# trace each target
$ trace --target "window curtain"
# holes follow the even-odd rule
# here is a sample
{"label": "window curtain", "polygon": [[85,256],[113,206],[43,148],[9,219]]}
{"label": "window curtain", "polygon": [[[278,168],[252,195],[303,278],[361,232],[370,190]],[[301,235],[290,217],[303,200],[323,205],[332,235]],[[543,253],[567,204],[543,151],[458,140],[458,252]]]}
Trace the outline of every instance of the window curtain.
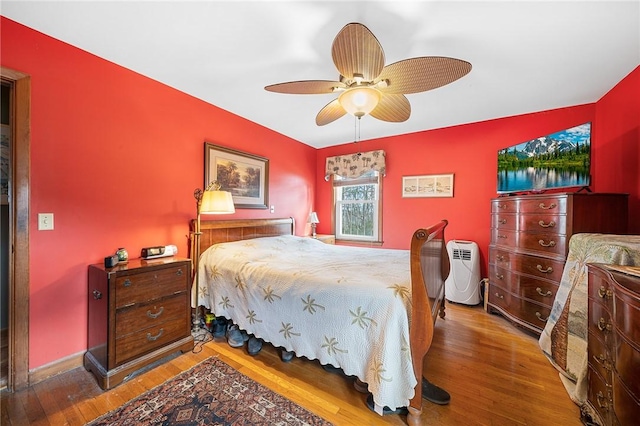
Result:
{"label": "window curtain", "polygon": [[382,176],[386,176],[385,154],[384,150],[378,150],[374,151],[336,156],[326,158],[326,163],[325,180],[329,180],[332,175],[337,175],[343,178],[358,178],[371,171],[377,171]]}

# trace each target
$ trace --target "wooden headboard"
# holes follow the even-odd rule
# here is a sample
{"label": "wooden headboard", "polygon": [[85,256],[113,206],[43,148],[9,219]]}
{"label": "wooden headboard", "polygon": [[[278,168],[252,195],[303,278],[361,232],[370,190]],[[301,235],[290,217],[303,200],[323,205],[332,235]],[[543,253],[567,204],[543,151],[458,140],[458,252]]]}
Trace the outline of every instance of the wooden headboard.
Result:
{"label": "wooden headboard", "polygon": [[[295,222],[293,218],[270,218],[268,219],[249,219],[227,220],[213,220],[201,221],[200,252],[201,254],[209,247],[214,244],[262,237],[284,235],[294,235],[295,229]],[[193,233],[195,229],[195,220],[190,221],[190,229]]]}

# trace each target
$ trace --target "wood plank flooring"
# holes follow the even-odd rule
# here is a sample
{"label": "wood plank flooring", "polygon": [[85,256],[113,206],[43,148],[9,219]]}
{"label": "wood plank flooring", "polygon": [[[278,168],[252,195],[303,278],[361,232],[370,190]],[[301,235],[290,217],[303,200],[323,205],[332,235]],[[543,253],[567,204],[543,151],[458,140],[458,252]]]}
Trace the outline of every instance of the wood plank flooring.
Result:
{"label": "wood plank flooring", "polygon": [[[446,318],[438,320],[433,344],[425,363],[425,375],[434,383],[446,389],[451,395],[451,404],[442,407],[424,400],[422,419],[424,425],[580,425],[579,409],[569,398],[555,370],[540,351],[536,338],[514,327],[500,316],[487,314],[481,307],[470,307],[447,303]],[[210,342],[197,346],[195,352],[182,355],[139,375],[109,391],[102,391],[92,376],[81,367],[37,384],[23,391],[14,393],[2,392],[0,418],[1,425],[82,425],[167,380],[210,356],[217,356],[246,375],[337,425],[406,425],[404,416],[394,415],[381,417],[367,409],[364,396],[353,388],[352,379],[325,371],[317,362],[297,358],[289,363],[282,362],[276,349],[267,344],[256,357],[251,357],[242,349],[233,349],[223,342]]]}

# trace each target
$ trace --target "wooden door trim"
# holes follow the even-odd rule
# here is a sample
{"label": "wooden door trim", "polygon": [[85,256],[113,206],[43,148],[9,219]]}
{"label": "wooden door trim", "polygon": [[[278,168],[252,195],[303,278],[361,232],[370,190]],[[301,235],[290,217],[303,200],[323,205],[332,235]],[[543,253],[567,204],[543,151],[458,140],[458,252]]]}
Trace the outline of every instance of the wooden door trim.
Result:
{"label": "wooden door trim", "polygon": [[8,389],[14,391],[29,387],[29,241],[30,147],[30,108],[31,92],[30,75],[0,66],[1,77],[12,84],[13,93],[11,117],[13,134],[12,147],[12,171],[10,225],[10,234],[11,238],[9,286],[9,350]]}

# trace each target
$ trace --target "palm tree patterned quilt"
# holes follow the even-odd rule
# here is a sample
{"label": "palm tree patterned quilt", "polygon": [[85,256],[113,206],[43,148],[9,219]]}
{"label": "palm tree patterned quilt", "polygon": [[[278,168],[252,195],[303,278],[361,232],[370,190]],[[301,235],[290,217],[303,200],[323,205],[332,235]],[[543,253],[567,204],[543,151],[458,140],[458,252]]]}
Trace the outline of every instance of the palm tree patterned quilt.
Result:
{"label": "palm tree patterned quilt", "polygon": [[410,255],[409,250],[352,247],[326,244],[312,238],[285,235],[217,244],[210,247],[201,255],[199,267],[198,303],[217,315],[231,319],[246,332],[302,357],[341,368],[347,376],[356,376],[368,385],[378,409],[385,405],[393,409],[408,405],[417,383],[412,366],[409,339],[409,328],[411,308]]}

